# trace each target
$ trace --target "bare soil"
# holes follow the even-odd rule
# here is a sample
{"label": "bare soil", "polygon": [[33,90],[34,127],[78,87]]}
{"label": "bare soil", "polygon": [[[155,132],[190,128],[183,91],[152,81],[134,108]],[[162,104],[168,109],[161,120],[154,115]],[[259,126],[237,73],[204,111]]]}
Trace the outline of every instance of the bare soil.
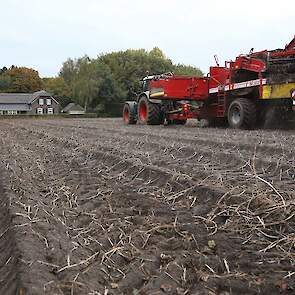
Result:
{"label": "bare soil", "polygon": [[193,294],[198,295],[261,294],[295,294],[295,145],[294,130],[262,130],[248,131],[208,128],[197,128],[194,121],[185,126],[124,126],[120,119],[84,119],[34,120],[0,120],[1,168],[0,189],[0,294],[27,294],[156,295],[178,295]]}

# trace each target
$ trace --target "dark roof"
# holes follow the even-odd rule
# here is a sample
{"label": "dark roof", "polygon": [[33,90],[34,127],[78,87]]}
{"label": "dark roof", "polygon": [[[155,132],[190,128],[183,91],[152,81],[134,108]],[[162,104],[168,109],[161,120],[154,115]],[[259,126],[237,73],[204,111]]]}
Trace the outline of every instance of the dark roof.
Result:
{"label": "dark roof", "polygon": [[0,103],[3,104],[8,103],[12,103],[16,104],[23,103],[25,104],[30,103],[31,99],[31,94],[23,93],[0,93]]}
{"label": "dark roof", "polygon": [[10,103],[6,104],[4,103],[0,103],[0,111],[14,110],[19,111],[29,111],[30,109],[30,108],[29,104],[23,103],[19,104],[15,103]]}
{"label": "dark roof", "polygon": [[43,90],[32,93],[0,93],[0,104],[6,104],[4,103],[11,104],[28,104],[33,102],[36,98],[44,96],[50,96],[51,98],[51,94]]}
{"label": "dark roof", "polygon": [[80,111],[84,111],[84,108],[78,104],[76,103],[72,103],[74,102],[70,103],[61,111],[63,112],[67,112],[71,110]]}
{"label": "dark roof", "polygon": [[44,90],[40,90],[42,91],[38,91],[31,94],[32,101],[33,101],[37,98],[43,96],[50,96],[52,95]]}

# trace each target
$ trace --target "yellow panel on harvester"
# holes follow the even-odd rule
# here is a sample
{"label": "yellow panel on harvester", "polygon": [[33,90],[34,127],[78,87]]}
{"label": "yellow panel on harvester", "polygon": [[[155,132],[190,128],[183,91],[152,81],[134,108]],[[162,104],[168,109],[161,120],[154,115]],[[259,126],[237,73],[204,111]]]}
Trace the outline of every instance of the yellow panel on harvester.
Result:
{"label": "yellow panel on harvester", "polygon": [[283,84],[263,85],[262,99],[273,99],[290,98],[291,96],[291,95],[290,91],[295,88],[295,83],[287,83]]}

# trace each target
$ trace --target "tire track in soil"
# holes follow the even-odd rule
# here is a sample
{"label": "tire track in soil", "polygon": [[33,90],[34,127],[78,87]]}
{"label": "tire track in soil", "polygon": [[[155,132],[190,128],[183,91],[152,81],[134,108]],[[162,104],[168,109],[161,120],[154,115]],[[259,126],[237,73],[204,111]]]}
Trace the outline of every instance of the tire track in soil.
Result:
{"label": "tire track in soil", "polygon": [[21,285],[22,287],[21,279],[19,273],[19,265],[18,261],[19,257],[19,251],[17,247],[16,242],[15,231],[13,226],[13,222],[10,210],[10,197],[6,192],[3,184],[6,183],[7,179],[3,177],[4,172],[2,170],[2,174],[0,177],[0,294],[11,295],[17,294],[22,291]]}
{"label": "tire track in soil", "polygon": [[[37,217],[51,225],[51,229],[59,239],[49,234],[49,228],[37,222],[31,228],[40,235],[34,235],[33,241],[42,241],[44,249],[44,236],[47,254],[40,257],[47,263],[41,272],[53,275],[41,280],[39,290],[49,281],[46,290],[48,294],[60,289],[65,294],[69,292],[83,292],[78,294],[90,294],[91,290],[98,290],[103,294],[105,284],[111,294],[131,294],[137,288],[143,294],[158,290],[157,294],[184,293],[186,289],[192,294],[198,291],[208,294],[205,290],[215,290],[221,294],[230,288],[235,290],[236,294],[256,294],[264,289],[269,294],[277,294],[273,284],[266,285],[255,283],[258,277],[247,272],[246,260],[255,264],[264,254],[254,254],[255,246],[240,259],[241,244],[225,233],[214,236],[223,247],[215,254],[205,245],[209,238],[207,230],[203,223],[192,222],[195,213],[190,211],[191,198],[189,204],[181,200],[177,206],[166,201],[164,192],[169,195],[169,190],[173,195],[187,187],[189,180],[171,177],[171,170],[158,167],[150,167],[146,169],[144,163],[135,163],[132,154],[128,162],[124,157],[126,150],[120,154],[114,146],[103,151],[102,146],[94,144],[94,138],[100,139],[99,135],[91,139],[81,127],[81,134],[71,134],[66,127],[59,128],[57,120],[56,130],[49,130],[47,137],[46,121],[42,121],[42,126],[34,126],[35,130],[31,130],[30,123],[22,127],[18,123],[7,124],[7,135],[13,125],[14,131],[13,145],[4,139],[4,143],[19,154],[16,159],[35,157],[30,176],[33,180],[33,187],[38,183],[40,192],[31,199]],[[214,198],[215,187],[211,191],[209,186],[202,190],[192,191],[192,197],[197,196],[203,203],[197,204],[197,210],[204,208],[204,195],[209,190],[208,207],[222,196],[219,192]],[[79,253],[71,258],[75,262],[96,252],[101,251],[89,266],[83,264],[68,268],[66,253]],[[233,268],[246,270],[236,275],[224,276],[225,267],[221,257],[226,257]],[[257,273],[264,271],[267,283],[276,276],[269,276],[272,266],[267,264],[257,267]],[[209,274],[206,265],[214,265],[215,274]],[[147,183],[152,187],[144,193],[140,188]],[[156,228],[167,223],[176,225],[171,227]],[[249,280],[253,281],[254,287],[249,291]],[[20,163],[18,168],[24,169],[26,163]],[[19,172],[14,179],[20,179],[19,169],[14,169]],[[204,213],[198,212],[202,216],[206,216],[207,208]],[[58,272],[62,267],[65,262],[65,270]],[[61,128],[63,136],[57,136]],[[288,265],[284,264],[283,269],[288,270]],[[110,143],[115,139],[110,134]],[[66,221],[74,226],[69,228]],[[28,136],[34,137],[30,143]],[[37,207],[35,202],[41,197]],[[28,267],[32,271],[34,263]],[[193,283],[198,277],[198,285]],[[40,188],[40,176],[43,183]],[[18,187],[23,189],[23,183]],[[28,287],[31,282],[27,279]],[[2,138],[6,138],[2,131]],[[85,136],[79,139],[84,132]],[[28,151],[32,157],[27,156]],[[90,144],[85,144],[88,139]]]}
{"label": "tire track in soil", "polygon": [[[269,165],[268,169],[273,170],[282,159],[289,159],[283,168],[294,166],[294,156],[292,142],[291,140],[276,145],[281,146],[278,148],[274,145],[275,141],[271,139],[272,145],[267,146],[264,140],[260,140],[253,145],[234,142],[236,143],[228,142],[228,136],[223,135],[223,139],[216,141],[210,140],[208,134],[203,139],[198,136],[194,139],[186,139],[180,136],[179,139],[180,143],[175,143],[175,140],[171,139],[171,136],[166,136],[153,134],[149,134],[148,143],[150,144],[145,144],[147,140],[140,141],[139,142],[137,136],[144,133],[133,132],[129,133],[114,130],[108,134],[103,134],[100,132],[100,138],[105,138],[111,140],[116,140],[116,136],[119,132],[123,133],[119,140],[122,141],[121,147],[130,146],[134,143],[139,150],[142,150],[142,143],[146,149],[146,152],[155,150],[161,157],[164,156],[158,152],[162,150],[170,143],[176,148],[181,149],[181,153],[190,155],[196,152],[201,155],[209,157],[211,161],[214,154],[220,160],[225,162],[227,161],[229,165],[234,161],[233,166],[229,166],[229,170],[235,166],[236,161],[245,164],[245,161],[250,160],[254,157],[257,170],[260,166],[265,167],[268,163]],[[83,134],[86,135],[94,136],[98,133],[91,133],[88,131],[83,130]],[[123,141],[124,135],[128,136],[128,140]],[[73,131],[79,133],[79,129],[72,128]],[[188,146],[188,144],[196,146],[193,149]],[[248,136],[247,141],[252,137]],[[91,128],[97,130],[100,128]],[[268,159],[263,159],[268,156]],[[222,169],[224,172],[224,165]],[[228,161],[230,157],[231,161]],[[172,148],[169,152],[171,153]],[[217,131],[213,129],[214,132]]]}
{"label": "tire track in soil", "polygon": [[[261,155],[256,148],[251,148],[251,153],[240,151],[238,147],[226,153],[223,152],[223,148],[219,146],[217,149],[211,146],[211,141],[201,148],[198,141],[195,141],[196,147],[194,148],[173,142],[171,146],[167,148],[168,141],[163,142],[162,140],[155,142],[150,138],[148,143],[144,142],[144,145],[138,146],[134,149],[132,138],[125,141],[120,138],[113,137],[113,135],[100,134],[100,139],[108,139],[108,141],[104,141],[104,145],[99,147],[99,149],[114,149],[114,147],[110,147],[113,141],[120,141],[118,152],[127,158],[129,151],[133,149],[132,155],[137,157],[144,163],[148,164],[150,158],[154,159],[152,164],[163,168],[168,167],[180,173],[185,173],[185,171],[191,171],[191,173],[186,172],[186,174],[195,174],[199,178],[209,180],[218,178],[217,182],[215,181],[214,185],[223,185],[223,180],[232,186],[226,189],[231,189],[238,178],[242,182],[246,182],[248,187],[250,179],[256,185],[257,180],[252,176],[256,173],[267,175],[267,180],[279,182],[281,188],[293,181],[289,174],[290,168],[295,165],[294,157],[291,152],[285,153],[284,157],[280,156],[274,158],[272,149],[270,159],[261,159]],[[193,161],[191,157],[193,154],[202,156],[201,161]],[[87,132],[83,131],[83,136],[94,135]],[[263,148],[263,158],[267,157]],[[79,134],[79,129],[77,132],[73,131],[73,133]],[[281,160],[286,158],[290,160],[286,161]],[[291,177],[295,172],[291,171]],[[183,156],[189,155],[188,159]],[[277,172],[280,167],[281,173]],[[250,174],[246,177],[245,178],[245,174]],[[171,162],[171,155],[173,158]],[[243,167],[248,169],[241,169]]]}
{"label": "tire track in soil", "polygon": [[[203,142],[207,147],[210,143],[210,147],[216,145],[226,150],[227,145],[231,148],[239,147],[240,149],[249,150],[253,149],[253,146],[260,145],[262,149],[268,149],[268,151],[274,153],[289,152],[292,147],[292,143],[293,131],[258,130],[250,131],[223,129],[205,128],[203,129],[197,128],[193,125],[184,127],[182,126],[163,127],[156,126],[155,129],[144,126],[122,126],[121,121],[116,119],[116,129],[113,128],[114,122],[106,119],[104,122],[108,128],[89,121],[81,121],[85,124],[84,129],[95,131],[103,132],[117,134],[121,137],[125,135],[138,137],[147,135],[155,138],[168,140],[172,138],[179,138],[182,142],[191,144]],[[68,121],[62,123],[61,127],[65,127],[69,130],[75,130],[79,129],[79,122],[75,122],[75,125]],[[214,133],[214,140],[212,140],[212,133]],[[55,128],[54,122],[51,127]],[[156,133],[152,131],[157,129]]]}
{"label": "tire track in soil", "polygon": [[[15,134],[16,138],[20,139],[22,136],[22,134],[21,133],[17,134],[17,130],[15,130]],[[31,279],[30,278],[25,278],[24,281],[27,281],[27,286],[28,286],[33,282],[29,280]],[[54,243],[54,241],[51,241],[47,235],[46,239],[47,243],[46,244]],[[21,145],[19,146],[14,146],[18,149],[16,150],[27,150],[24,148],[20,148],[24,146]],[[81,176],[89,174],[87,172],[83,173],[80,172],[82,171],[79,171],[78,175],[79,175],[78,179],[80,179],[80,178],[81,173],[83,175]],[[38,282],[43,283],[45,286],[44,282],[45,281],[40,278],[39,278]],[[149,207],[153,204],[155,204],[155,201],[151,201]],[[29,253],[24,253],[24,256],[29,256]],[[41,236],[41,238],[43,234],[45,237],[45,233],[43,233],[39,235]],[[51,260],[50,263],[50,265],[54,265]],[[38,285],[37,289],[41,289],[41,285],[39,287]],[[86,182],[87,187],[91,182],[90,183]],[[43,228],[38,228],[39,231],[43,230],[41,229]],[[24,245],[23,249],[25,249],[27,247]],[[23,139],[26,140],[27,136]],[[126,289],[127,287],[128,283],[125,287]],[[44,147],[43,148],[45,147],[41,145],[40,147]],[[38,169],[42,170],[42,166],[41,169],[40,168]],[[26,205],[26,207],[27,209],[28,205]],[[35,150],[38,151],[38,148]],[[58,171],[61,172],[65,172],[63,171]],[[139,210],[142,211],[142,208]],[[58,173],[59,175],[62,173]],[[31,267],[31,271],[32,273],[32,269]],[[64,281],[63,279],[60,281]],[[51,210],[46,209],[49,211]],[[54,255],[58,256],[57,254]],[[96,161],[95,164],[97,164]],[[112,164],[114,164],[113,161]],[[44,151],[47,152],[49,151]],[[55,167],[50,167],[53,168]],[[87,169],[88,171],[88,166]],[[31,264],[32,260],[30,263]],[[49,263],[49,262],[45,262],[48,263]]]}
{"label": "tire track in soil", "polygon": [[[181,143],[186,144],[208,147],[208,146],[226,150],[230,150],[238,148],[243,151],[253,151],[253,146],[257,147],[256,153],[267,153],[271,154],[280,153],[290,153],[290,149],[292,149],[292,141],[287,138],[282,144],[281,140],[285,138],[280,136],[283,132],[273,131],[263,131],[267,134],[264,138],[262,131],[245,131],[241,130],[237,131],[233,130],[215,129],[209,128],[207,129],[189,128],[190,132],[188,133],[184,130],[183,126],[172,126],[175,128],[163,127],[159,130],[159,134],[153,133],[153,126],[151,130],[144,128],[147,126],[125,126],[124,130],[119,124],[114,131],[113,127],[107,128],[93,127],[96,125],[92,124],[83,130],[87,129],[86,134],[96,135],[99,130],[100,137],[104,132],[109,139],[111,135],[116,138],[118,134],[121,139],[126,134],[131,141],[133,136],[137,141],[140,136],[148,136],[151,141],[158,142],[159,139],[162,140],[175,142],[174,138],[177,137]],[[70,124],[66,124],[58,127],[62,128],[64,127],[75,132],[79,132],[81,129],[74,125]],[[290,139],[294,135],[290,132],[286,131],[284,133],[290,135]],[[212,132],[216,133],[213,141],[211,134]],[[49,124],[52,128],[56,129],[56,125],[52,124],[52,126]]]}

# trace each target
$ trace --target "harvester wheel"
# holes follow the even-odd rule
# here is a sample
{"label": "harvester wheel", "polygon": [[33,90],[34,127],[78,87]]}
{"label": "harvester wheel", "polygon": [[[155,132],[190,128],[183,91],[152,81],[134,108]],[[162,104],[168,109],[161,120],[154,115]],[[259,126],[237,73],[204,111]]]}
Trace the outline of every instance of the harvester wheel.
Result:
{"label": "harvester wheel", "polygon": [[230,126],[230,127],[234,128],[247,129],[252,129],[256,124],[256,115],[257,111],[256,106],[251,100],[244,98],[236,98],[230,105],[228,109],[228,122]]}
{"label": "harvester wheel", "polygon": [[129,104],[125,104],[123,108],[123,120],[126,125],[131,125],[136,124],[137,120],[136,119],[136,114],[135,116],[134,111],[133,113]]}
{"label": "harvester wheel", "polygon": [[141,124],[154,125],[159,125],[164,123],[164,117],[163,113],[161,109],[161,105],[159,104],[152,103],[148,100],[146,96],[142,96],[139,101],[138,106],[138,117],[139,121]]}

